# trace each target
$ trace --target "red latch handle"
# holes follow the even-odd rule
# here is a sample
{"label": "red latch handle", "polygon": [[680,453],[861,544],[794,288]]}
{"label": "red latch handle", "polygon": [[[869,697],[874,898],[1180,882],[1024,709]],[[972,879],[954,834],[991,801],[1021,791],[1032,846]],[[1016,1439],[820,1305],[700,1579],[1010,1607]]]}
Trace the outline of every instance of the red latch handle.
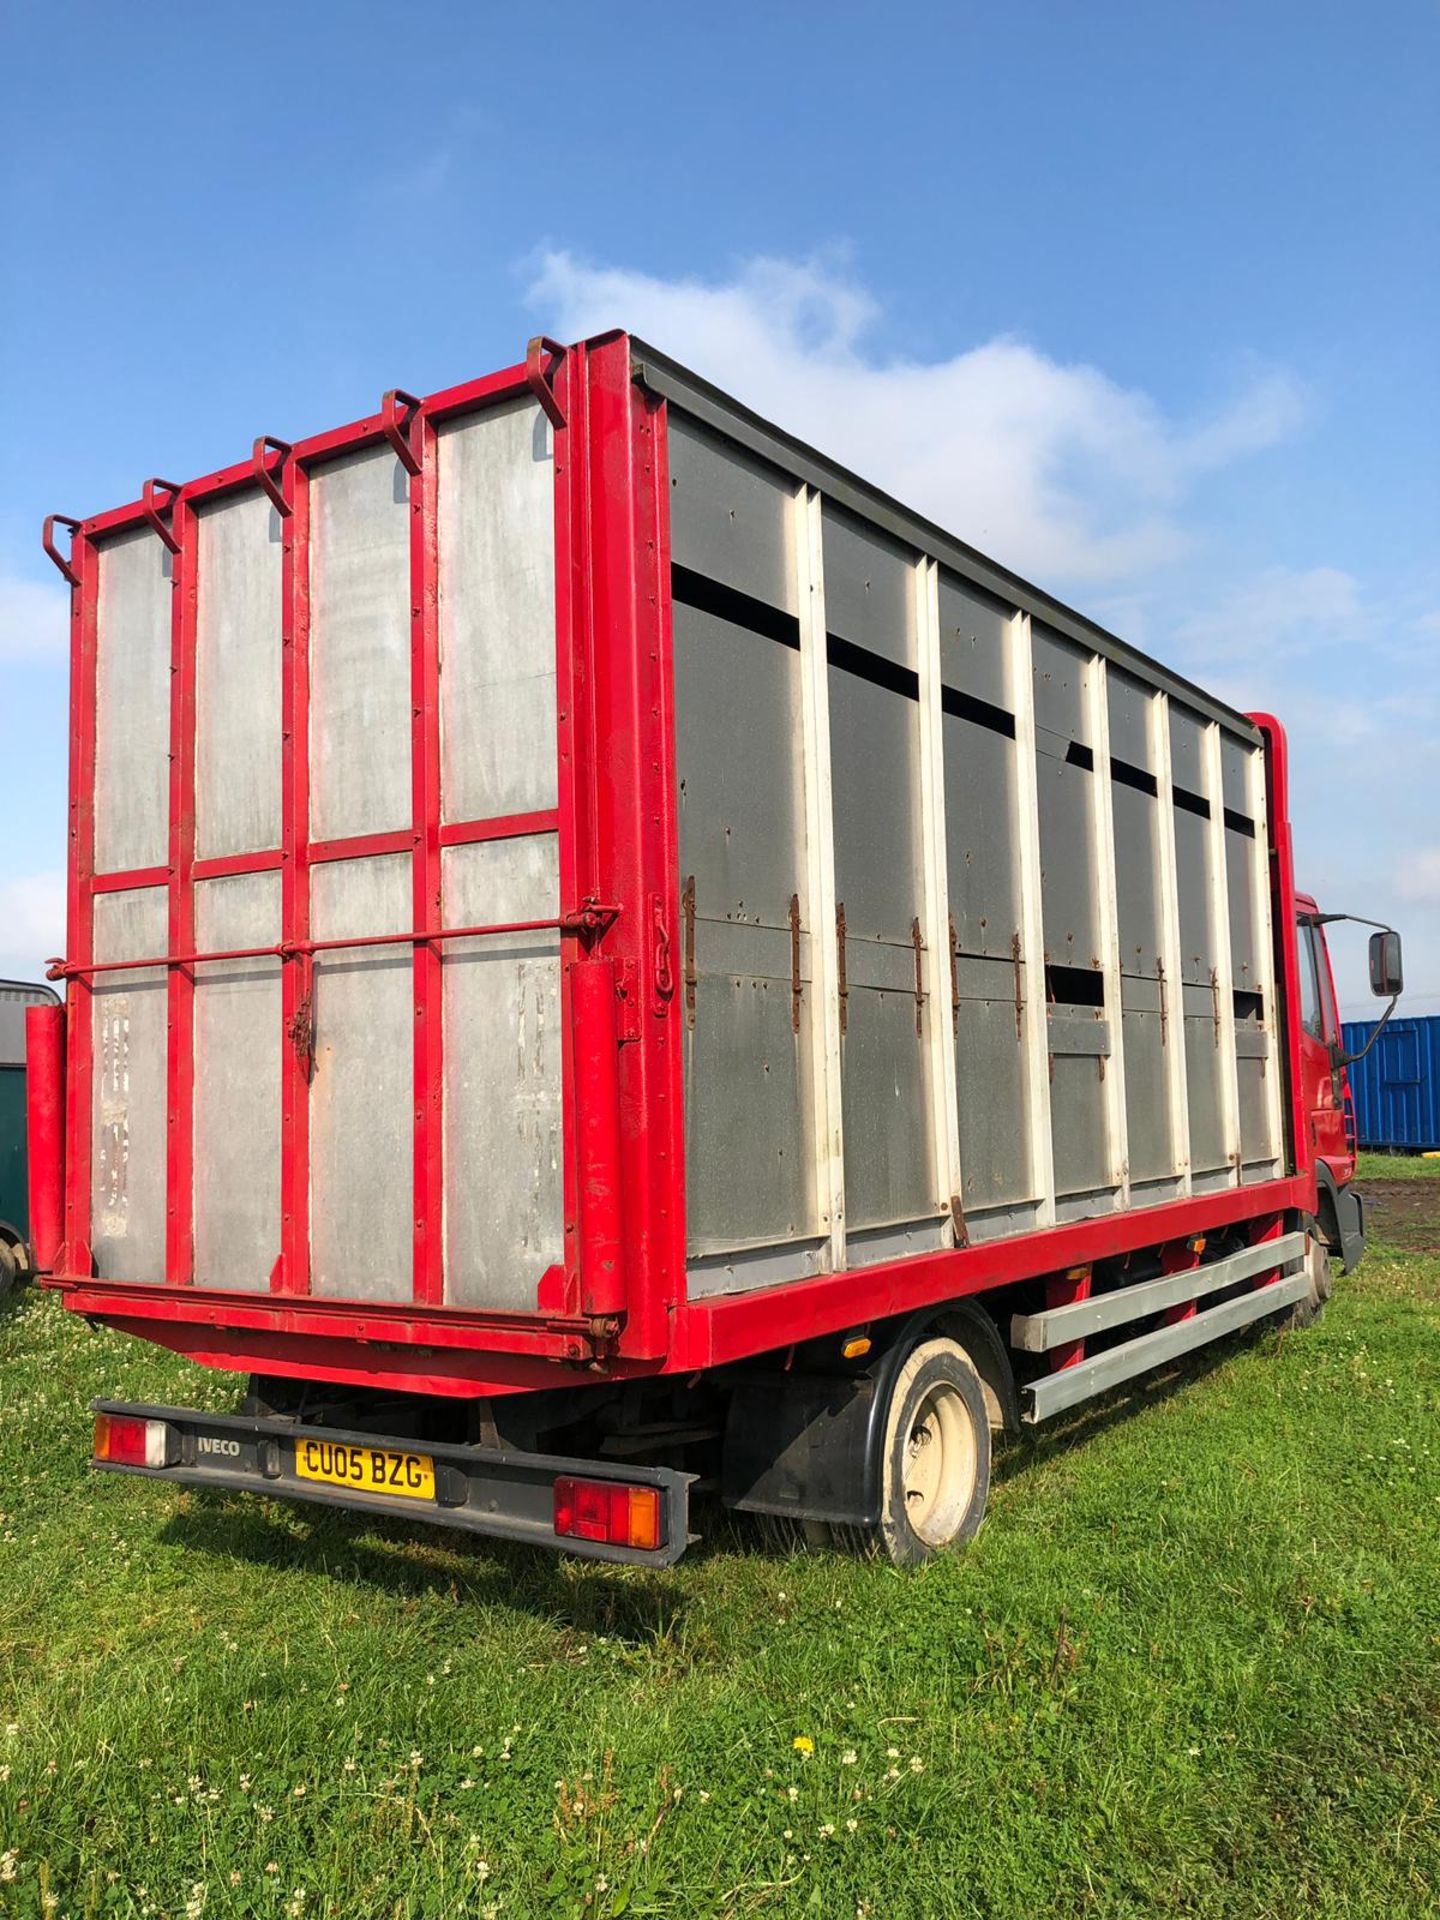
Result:
{"label": "red latch handle", "polygon": [[[156,478],[144,481],[141,498],[142,511],[154,530],[173,554],[179,554],[182,544],[162,517],[162,513],[172,513],[181,491],[180,485]],[[157,506],[154,493],[157,488],[162,489],[170,496],[162,508]]]}
{"label": "red latch handle", "polygon": [[[45,552],[72,588],[78,588],[81,583],[73,565],[73,536],[80,528],[82,522],[62,514],[51,514],[46,517],[43,525],[42,542]],[[68,559],[60,553],[54,542],[53,529],[57,524],[69,528],[72,534],[71,557]]]}
{"label": "red latch handle", "polygon": [[[287,518],[294,510],[285,497],[279,479],[293,451],[291,444],[272,436],[262,435],[254,441],[252,457],[255,476],[278,513]],[[268,467],[265,457],[267,448],[279,453],[280,459],[273,471]]]}
{"label": "red latch handle", "polygon": [[[556,342],[545,336],[535,336],[528,342],[526,360],[526,380],[553,426],[562,430],[566,424],[565,415],[554,388],[554,375],[567,350]],[[542,355],[547,352],[552,356],[548,368],[542,366]]]}
{"label": "red latch handle", "polygon": [[[420,474],[421,462],[413,444],[411,433],[422,404],[418,398],[401,389],[393,389],[383,394],[381,415],[383,430],[405,468],[413,476]],[[403,424],[399,417],[399,407],[402,403],[408,410]]]}

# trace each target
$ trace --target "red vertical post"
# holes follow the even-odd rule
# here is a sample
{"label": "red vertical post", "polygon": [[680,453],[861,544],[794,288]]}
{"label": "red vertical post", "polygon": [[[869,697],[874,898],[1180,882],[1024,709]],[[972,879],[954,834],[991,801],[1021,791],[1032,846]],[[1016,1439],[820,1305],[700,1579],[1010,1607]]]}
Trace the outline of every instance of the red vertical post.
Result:
{"label": "red vertical post", "polygon": [[580,1264],[583,1312],[593,1317],[620,1314],[626,1306],[623,1189],[620,1131],[619,1053],[614,962],[599,959],[576,961],[570,975],[576,1044],[576,1071],[582,1091],[578,1114],[578,1169],[580,1193]]}
{"label": "red vertical post", "polygon": [[1300,996],[1293,853],[1288,810],[1288,746],[1283,728],[1273,715],[1253,712],[1247,716],[1260,730],[1265,742],[1265,765],[1269,835],[1268,868],[1271,893],[1275,980],[1283,995],[1283,1019],[1273,1020],[1272,1027],[1283,1050],[1283,1069],[1287,1075],[1289,1127],[1293,1168],[1297,1173],[1313,1175],[1314,1160],[1305,1113],[1305,1100],[1300,1069]]}
{"label": "red vertical post", "polygon": [[64,1226],[65,1012],[61,1005],[46,1004],[27,1007],[25,1018],[28,1202],[31,1255],[37,1271],[52,1272],[60,1247]]}
{"label": "red vertical post", "polygon": [[[1092,1288],[1092,1268],[1089,1264],[1070,1268],[1064,1274],[1047,1277],[1045,1305],[1048,1310],[1090,1298]],[[1086,1341],[1082,1338],[1065,1343],[1050,1350],[1049,1365],[1051,1372],[1057,1372],[1077,1364],[1084,1358]]]}
{"label": "red vertical post", "polygon": [[[71,602],[71,730],[69,760],[69,857],[67,895],[67,961],[84,966],[94,961],[93,911],[99,555],[83,528],[75,537],[71,563],[80,578]],[[64,1239],[55,1259],[56,1271],[84,1278],[92,1277],[91,1229],[94,1008],[93,982],[86,974],[68,982],[64,1169],[66,1181]]]}
{"label": "red vertical post", "polygon": [[[1198,1268],[1206,1243],[1200,1235],[1188,1239],[1167,1243],[1161,1250],[1161,1275],[1171,1275]],[[1198,1310],[1198,1302],[1193,1299],[1165,1309],[1161,1324],[1168,1325],[1193,1318]]]}
{"label": "red vertical post", "polygon": [[[171,532],[179,547],[173,551],[170,679],[168,891],[168,950],[171,956],[196,952],[192,871],[195,845],[196,627],[197,519],[181,493],[172,500]],[[165,1280],[171,1285],[189,1285],[194,1280],[194,971],[191,965],[170,965],[167,978],[166,1229]]]}
{"label": "red vertical post", "polygon": [[[406,431],[419,468],[410,475],[410,569],[413,850],[413,927],[420,932],[442,925],[440,841],[440,693],[439,689],[437,439],[433,425],[418,413]],[[441,1306],[445,1287],[443,1216],[443,966],[439,945],[421,939],[414,947],[413,1161],[414,1181],[413,1295],[417,1304]]]}
{"label": "red vertical post", "polygon": [[[283,492],[291,510],[282,523],[282,941],[291,946],[308,940],[310,924],[309,831],[309,693],[310,523],[308,474],[297,458],[284,463]],[[313,963],[308,953],[291,952],[282,963],[281,1154],[281,1249],[270,1278],[273,1293],[308,1294],[310,1282],[310,1080],[312,1056]]]}
{"label": "red vertical post", "polygon": [[673,993],[679,898],[670,618],[668,476],[663,405],[634,382],[629,338],[620,336],[591,347],[584,359],[585,558],[589,589],[588,665],[594,686],[592,762],[599,886],[623,911],[596,949],[622,966],[635,1003],[634,1039],[620,1048],[619,1079],[627,1289],[622,1352],[639,1358],[660,1355],[669,1347],[671,1315],[685,1297],[683,1092]]}

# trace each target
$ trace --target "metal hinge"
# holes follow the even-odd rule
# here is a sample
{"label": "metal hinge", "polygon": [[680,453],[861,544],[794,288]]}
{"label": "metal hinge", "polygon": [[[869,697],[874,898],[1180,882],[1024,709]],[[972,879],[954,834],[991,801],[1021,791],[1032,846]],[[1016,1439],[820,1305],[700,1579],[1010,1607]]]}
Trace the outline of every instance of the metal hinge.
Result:
{"label": "metal hinge", "polygon": [[838,902],[836,910],[837,963],[839,1014],[840,1031],[843,1036],[848,1030],[848,986],[846,948],[846,922],[844,902]]}
{"label": "metal hinge", "polygon": [[682,907],[684,923],[684,943],[683,976],[685,1011],[687,1028],[695,1026],[697,977],[695,951],[696,929],[696,882],[693,873],[685,882],[682,897]]}
{"label": "metal hinge", "polygon": [[914,952],[915,976],[915,1028],[917,1037],[923,1037],[923,1010],[926,999],[923,978],[923,964],[924,947],[919,918],[912,919],[912,944]]}
{"label": "metal hinge", "polygon": [[789,913],[791,940],[791,1003],[792,1031],[800,1032],[802,987],[801,968],[801,926],[798,893],[792,893],[789,906]]}

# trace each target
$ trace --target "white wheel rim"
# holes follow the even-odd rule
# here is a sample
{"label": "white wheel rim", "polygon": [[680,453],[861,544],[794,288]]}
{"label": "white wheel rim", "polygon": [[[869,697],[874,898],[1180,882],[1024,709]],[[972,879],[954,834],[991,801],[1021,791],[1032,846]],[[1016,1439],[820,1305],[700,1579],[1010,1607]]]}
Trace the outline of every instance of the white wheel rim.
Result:
{"label": "white wheel rim", "polygon": [[902,1490],[906,1518],[913,1531],[928,1545],[940,1546],[952,1539],[959,1530],[973,1498],[978,1468],[977,1450],[968,1410],[958,1388],[943,1379],[929,1388],[912,1414],[903,1443]]}

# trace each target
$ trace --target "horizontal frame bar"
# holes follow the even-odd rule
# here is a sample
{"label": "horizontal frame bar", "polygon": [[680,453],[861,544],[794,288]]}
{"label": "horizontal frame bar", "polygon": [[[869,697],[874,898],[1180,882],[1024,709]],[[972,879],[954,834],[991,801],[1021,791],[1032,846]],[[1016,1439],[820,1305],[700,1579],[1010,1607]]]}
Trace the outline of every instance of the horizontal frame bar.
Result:
{"label": "horizontal frame bar", "polygon": [[1183,1304],[1265,1271],[1283,1266],[1305,1254],[1306,1235],[1298,1231],[1245,1249],[1237,1253],[1148,1282],[1119,1288],[1032,1315],[1016,1315],[1011,1320],[1011,1344],[1023,1352],[1044,1352],[1089,1334],[1145,1317],[1170,1306]]}
{"label": "horizontal frame bar", "polygon": [[1023,1391],[1027,1398],[1022,1418],[1028,1424],[1038,1423],[1226,1334],[1283,1309],[1308,1294],[1312,1282],[1306,1271],[1239,1296],[1231,1301],[1115,1347],[1099,1355],[1030,1383]]}

